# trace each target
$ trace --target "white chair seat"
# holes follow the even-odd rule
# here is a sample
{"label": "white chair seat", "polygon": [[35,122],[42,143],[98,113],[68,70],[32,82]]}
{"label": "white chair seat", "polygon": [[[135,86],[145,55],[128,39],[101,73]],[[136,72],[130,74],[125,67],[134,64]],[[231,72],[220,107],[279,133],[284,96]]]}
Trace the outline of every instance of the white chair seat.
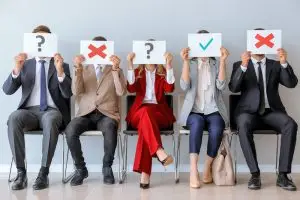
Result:
{"label": "white chair seat", "polygon": [[178,132],[181,134],[185,135],[190,134],[190,130],[182,129]]}
{"label": "white chair seat", "polygon": [[[189,135],[190,134],[190,130],[182,129],[180,131],[179,129],[179,134],[184,135]],[[208,131],[204,131],[203,133],[204,135],[208,135]]]}
{"label": "white chair seat", "polygon": [[82,136],[103,136],[103,135],[102,131],[87,131],[83,133]]}

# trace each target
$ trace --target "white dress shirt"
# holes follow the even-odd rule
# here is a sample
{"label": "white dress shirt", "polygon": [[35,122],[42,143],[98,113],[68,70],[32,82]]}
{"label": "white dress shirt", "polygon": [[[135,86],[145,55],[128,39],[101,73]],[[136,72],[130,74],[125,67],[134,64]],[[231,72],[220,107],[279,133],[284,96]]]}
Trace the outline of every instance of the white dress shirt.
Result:
{"label": "white dress shirt", "polygon": [[[45,73],[47,78],[46,81],[46,87],[48,88],[48,73],[49,69],[50,63],[51,58],[44,58],[42,59],[38,57],[36,57],[36,68],[35,79],[35,83],[30,96],[25,107],[39,106],[40,104],[40,85],[41,63],[38,61],[43,60],[45,60]],[[53,108],[57,108],[50,94],[49,89],[48,89],[47,90],[47,102],[48,106]],[[64,73],[62,77],[57,77],[59,82],[63,82],[64,78],[65,78],[65,74]],[[20,74],[14,75],[12,72],[12,77],[16,79],[19,75]]]}
{"label": "white dress shirt", "polygon": [[[266,57],[265,57],[260,61],[256,60],[255,58],[251,57],[251,60],[254,66],[255,71],[257,79],[258,82],[259,80],[259,73],[258,69],[259,65],[258,62],[261,62],[261,68],[263,76],[264,88],[265,108],[270,108],[268,99],[266,87],[267,87],[266,80]],[[247,69],[248,68],[241,65],[241,67],[242,71],[246,72]],[[285,68],[289,65],[287,63],[285,64],[281,64],[283,68]]]}
{"label": "white dress shirt", "polygon": [[[155,94],[155,79],[156,69],[152,72],[146,69],[145,67],[146,73],[146,93],[144,98],[143,103],[156,104],[157,104],[157,102]],[[175,81],[174,73],[173,68],[171,69],[167,69],[166,72],[166,80],[168,84],[173,84]],[[135,77],[134,70],[128,70],[127,77],[127,79],[130,85],[134,84],[135,80]]]}
{"label": "white dress shirt", "polygon": [[210,60],[208,59],[204,61],[200,58],[198,60],[198,77],[197,90],[195,100],[192,111],[196,113],[203,113],[204,115],[208,115],[210,114],[218,111],[218,108],[214,98],[215,84],[215,79],[212,79],[211,69]]}
{"label": "white dress shirt", "polygon": [[106,65],[104,65],[94,64],[95,71],[97,80],[100,80],[101,76],[102,78],[103,72],[104,70]]}

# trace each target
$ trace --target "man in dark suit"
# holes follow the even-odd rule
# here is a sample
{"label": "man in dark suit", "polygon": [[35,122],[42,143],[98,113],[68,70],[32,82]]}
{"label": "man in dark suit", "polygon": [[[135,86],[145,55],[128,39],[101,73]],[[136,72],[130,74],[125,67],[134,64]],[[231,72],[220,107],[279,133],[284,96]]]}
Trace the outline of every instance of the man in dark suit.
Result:
{"label": "man in dark suit", "polygon": [[[15,57],[15,65],[13,70],[8,77],[3,86],[3,91],[8,95],[12,95],[22,86],[22,98],[17,110],[10,115],[8,121],[8,136],[10,145],[18,172],[17,177],[12,186],[12,190],[20,190],[27,187],[27,178],[25,164],[25,151],[24,130],[34,130],[43,129],[42,163],[41,168],[33,187],[36,190],[47,188],[49,183],[48,177],[49,169],[55,150],[58,141],[59,129],[70,122],[70,109],[69,100],[72,95],[71,88],[71,78],[68,64],[64,63],[63,59],[60,54],[56,54],[53,58],[39,57],[27,60],[27,55],[22,53]],[[34,29],[33,33],[51,33],[49,28],[45,26],[39,26]]]}
{"label": "man in dark suit", "polygon": [[288,116],[280,98],[278,89],[280,83],[288,88],[292,88],[296,87],[298,80],[294,73],[292,68],[287,61],[287,52],[283,49],[278,49],[278,55],[279,61],[272,60],[265,57],[265,55],[256,55],[246,52],[241,56],[242,61],[234,63],[231,78],[229,85],[230,90],[235,93],[241,92],[241,98],[237,106],[235,114],[240,141],[242,149],[252,176],[248,184],[249,189],[261,189],[260,171],[258,165],[254,141],[253,140],[253,130],[258,129],[262,124],[266,124],[276,131],[282,134],[279,164],[279,174],[277,180],[277,186],[281,187],[286,190],[293,191],[297,189],[294,183],[287,176],[291,171],[291,167],[296,143],[297,125],[295,121],[289,116]]}

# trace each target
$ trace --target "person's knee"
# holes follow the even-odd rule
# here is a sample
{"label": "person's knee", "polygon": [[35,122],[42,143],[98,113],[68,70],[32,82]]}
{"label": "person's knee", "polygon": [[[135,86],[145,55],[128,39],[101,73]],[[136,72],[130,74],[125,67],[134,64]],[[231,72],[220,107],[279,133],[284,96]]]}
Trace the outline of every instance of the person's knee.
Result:
{"label": "person's knee", "polygon": [[117,132],[118,126],[118,122],[115,120],[107,117],[105,118],[104,118],[102,123],[103,127],[101,128],[105,131],[103,132],[115,132],[113,133]]}
{"label": "person's knee", "polygon": [[46,113],[42,116],[42,122],[43,128],[59,128],[61,126],[63,119],[61,113],[57,111],[50,111]]}
{"label": "person's knee", "polygon": [[12,124],[16,125],[21,124],[23,118],[23,114],[25,114],[21,111],[23,110],[17,110],[13,112],[12,112],[9,117],[8,120],[8,125],[12,125]]}
{"label": "person's knee", "polygon": [[188,126],[190,130],[197,131],[197,132],[199,131],[203,131],[204,125],[204,121],[201,116],[194,115],[190,115],[192,116],[189,116],[188,121]]}
{"label": "person's knee", "polygon": [[293,120],[290,116],[288,119],[285,127],[289,129],[290,129],[292,134],[297,134],[298,126],[294,119]]}
{"label": "person's knee", "polygon": [[144,106],[140,108],[143,116],[147,115],[145,116],[151,116],[152,115],[152,111],[151,107],[148,106]]}
{"label": "person's knee", "polygon": [[209,133],[209,138],[213,140],[214,141],[219,141],[220,139],[221,137],[222,139],[224,129],[222,128],[224,127],[214,127]]}
{"label": "person's knee", "polygon": [[240,115],[236,117],[237,126],[238,130],[242,130],[242,132],[248,132],[243,130],[246,130],[251,129],[252,123],[252,118],[248,116],[250,115],[247,114],[240,114]]}
{"label": "person's knee", "polygon": [[77,136],[78,127],[77,125],[79,124],[77,118],[76,118],[72,120],[68,125],[65,130],[65,134],[67,141],[67,142],[71,140],[73,138]]}

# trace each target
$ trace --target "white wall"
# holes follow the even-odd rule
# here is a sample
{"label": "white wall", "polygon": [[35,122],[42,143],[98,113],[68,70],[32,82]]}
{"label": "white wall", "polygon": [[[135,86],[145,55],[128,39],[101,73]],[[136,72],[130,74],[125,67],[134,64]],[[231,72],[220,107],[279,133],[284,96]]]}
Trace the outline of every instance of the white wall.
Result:
{"label": "white wall", "polygon": [[[144,40],[150,38],[154,38],[158,40],[167,40],[167,49],[175,55],[175,65],[177,81],[181,71],[181,62],[179,58],[180,49],[187,45],[187,34],[195,32],[201,29],[206,29],[212,32],[223,32],[224,46],[230,50],[230,55],[227,74],[230,75],[233,62],[239,59],[240,53],[246,49],[246,30],[261,27],[268,29],[283,29],[283,45],[289,53],[289,62],[294,67],[295,73],[299,76],[300,50],[300,44],[299,40],[300,28],[297,24],[300,17],[299,10],[300,4],[298,0],[281,1],[277,0],[254,0],[250,1],[230,0],[224,1],[212,0],[208,1],[192,0],[181,1],[177,0],[131,0],[123,1],[111,0],[105,1],[93,0],[81,1],[67,0],[63,1],[59,0],[44,1],[36,0],[17,0],[13,1],[7,0],[0,0],[0,53],[1,57],[0,80],[1,86],[13,67],[13,57],[22,50],[22,37],[24,32],[30,32],[36,25],[45,24],[49,26],[51,30],[59,35],[59,50],[69,64],[73,56],[79,52],[79,40],[84,39],[90,39],[97,35],[102,35],[115,42],[116,54],[122,57],[122,68],[126,69],[125,55],[132,49],[131,44],[132,40]],[[8,143],[6,122],[10,113],[15,110],[20,98],[20,90],[14,96],[5,96],[1,89],[0,96],[1,107],[0,124],[0,166],[6,166],[10,163],[11,154]],[[260,162],[264,164],[274,164],[275,137],[265,136],[258,136],[257,141],[257,148]],[[300,109],[297,102],[300,95],[299,86],[292,90],[281,88],[281,95],[289,113],[299,124],[300,120]],[[88,164],[97,164],[101,163],[103,152],[102,140],[84,139],[83,143],[85,156]],[[26,140],[28,160],[29,164],[39,164],[41,156],[41,138],[28,136]],[[188,141],[185,137],[182,148],[182,163],[188,163]],[[129,163],[131,163],[134,155],[136,139],[130,139],[129,148]],[[61,140],[60,140],[53,163],[57,164],[61,163]],[[300,144],[298,144],[295,154],[294,164],[300,165]],[[171,152],[171,140],[169,138],[164,140],[168,151]],[[239,163],[245,163],[239,148]],[[203,141],[203,152],[206,147],[206,137]],[[228,97],[229,91],[224,96]],[[180,92],[179,86],[176,91]]]}

